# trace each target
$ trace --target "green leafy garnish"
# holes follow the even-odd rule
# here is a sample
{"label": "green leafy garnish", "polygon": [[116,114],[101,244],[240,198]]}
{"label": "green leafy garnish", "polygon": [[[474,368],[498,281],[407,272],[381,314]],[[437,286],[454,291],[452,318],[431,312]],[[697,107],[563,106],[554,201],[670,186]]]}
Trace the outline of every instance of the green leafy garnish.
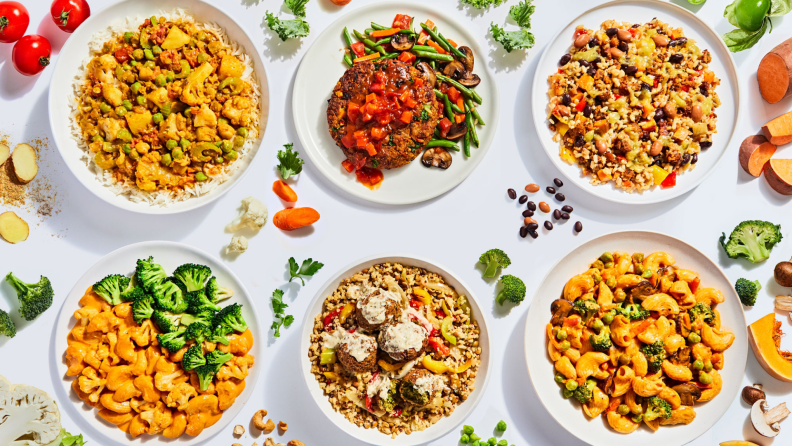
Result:
{"label": "green leafy garnish", "polygon": [[431,109],[431,105],[427,103],[428,104],[424,104],[423,108],[420,115],[416,118],[419,121],[426,121],[430,118],[429,111],[430,107]]}
{"label": "green leafy garnish", "polygon": [[306,18],[306,5],[309,0],[285,0],[285,4],[290,11],[297,17]]}
{"label": "green leafy garnish", "polygon": [[268,11],[266,11],[266,19],[268,27],[280,37],[283,42],[291,38],[298,38],[308,36],[310,29],[309,24],[300,17],[292,20],[282,20],[272,14]]}
{"label": "green leafy garnish", "polygon": [[760,29],[755,32],[746,31],[738,28],[727,33],[722,36],[724,41],[731,52],[738,52],[753,47],[761,38],[767,30],[769,19],[766,19]]}
{"label": "green leafy garnish", "polygon": [[285,315],[285,309],[289,306],[283,302],[283,291],[277,288],[273,293],[271,298],[275,319],[271,325],[271,329],[275,330],[274,337],[280,337],[280,328],[284,325],[287,329],[294,321],[294,317],[291,315]]}
{"label": "green leafy garnish", "polygon": [[752,47],[768,32],[772,32],[773,28],[772,17],[778,17],[788,14],[792,9],[792,0],[770,0],[770,3],[751,2],[736,0],[725,7],[724,16],[730,24],[737,28],[723,35],[723,39],[731,52],[738,52]]}
{"label": "green leafy garnish", "polygon": [[534,47],[534,37],[532,33],[523,29],[516,31],[507,31],[495,24],[491,22],[491,31],[493,39],[501,44],[507,52],[510,52],[517,49],[526,49]]}
{"label": "green leafy garnish", "polygon": [[305,162],[299,157],[299,153],[293,149],[293,143],[284,144],[285,151],[281,150],[278,151],[277,156],[279,163],[277,168],[280,172],[281,177],[285,180],[289,178],[290,176],[299,174],[302,170],[302,166]]}
{"label": "green leafy garnish", "polygon": [[289,269],[290,277],[289,282],[298,277],[304,287],[305,283],[304,278],[311,277],[325,265],[319,262],[315,262],[310,258],[306,259],[299,267],[293,256],[289,260]]}
{"label": "green leafy garnish", "polygon": [[485,9],[491,6],[495,6],[496,7],[500,5],[506,1],[504,0],[461,0],[461,3],[466,4],[479,9]]}
{"label": "green leafy garnish", "polygon": [[531,24],[530,19],[535,10],[535,6],[532,4],[532,0],[523,0],[509,9],[509,16],[521,27],[531,29]]}
{"label": "green leafy garnish", "polygon": [[62,429],[63,436],[61,440],[60,446],[84,446],[87,442],[83,438],[83,434],[77,435],[73,435]]}

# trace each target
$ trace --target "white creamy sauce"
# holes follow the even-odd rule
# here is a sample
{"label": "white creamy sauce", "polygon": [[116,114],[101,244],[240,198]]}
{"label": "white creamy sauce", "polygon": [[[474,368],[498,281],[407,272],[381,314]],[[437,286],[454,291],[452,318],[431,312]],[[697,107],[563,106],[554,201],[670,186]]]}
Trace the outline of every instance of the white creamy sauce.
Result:
{"label": "white creamy sauce", "polygon": [[361,309],[361,313],[367,322],[373,325],[376,324],[382,324],[386,319],[388,305],[388,301],[391,300],[398,304],[401,299],[398,294],[390,291],[378,290],[380,292],[376,294],[370,294],[365,305],[363,305],[364,299],[358,300],[357,306]]}
{"label": "white creamy sauce", "polygon": [[387,399],[391,386],[391,379],[388,377],[380,374],[377,379],[373,382],[367,384],[367,396],[372,397],[378,395],[380,399],[384,400]]}
{"label": "white creamy sauce", "polygon": [[400,352],[410,349],[420,350],[423,346],[423,342],[427,335],[426,331],[419,325],[412,323],[401,323],[388,326],[385,330],[384,342],[381,348],[388,353]]}
{"label": "white creamy sauce", "polygon": [[332,333],[322,332],[323,344],[323,348],[336,349],[343,344],[347,345],[347,352],[360,363],[369,356],[370,352],[375,345],[374,338],[357,333],[351,333],[340,327]]}
{"label": "white creamy sauce", "polygon": [[415,381],[414,386],[418,392],[427,394],[432,395],[437,392],[442,390],[446,387],[442,377],[434,374],[430,374],[428,375],[422,376]]}

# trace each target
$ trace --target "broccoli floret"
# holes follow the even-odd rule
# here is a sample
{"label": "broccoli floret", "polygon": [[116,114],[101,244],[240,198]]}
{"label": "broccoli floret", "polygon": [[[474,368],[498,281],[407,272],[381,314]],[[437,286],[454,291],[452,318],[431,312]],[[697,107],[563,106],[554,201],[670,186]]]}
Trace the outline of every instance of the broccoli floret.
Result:
{"label": "broccoli floret", "polygon": [[608,352],[612,345],[610,334],[610,330],[608,327],[604,327],[598,334],[594,335],[590,335],[589,340],[591,345],[594,350],[602,352]]}
{"label": "broccoli floret", "polygon": [[658,341],[654,343],[646,345],[640,349],[646,358],[650,371],[655,372],[661,368],[663,360],[665,360],[666,356],[665,346],[663,341]]}
{"label": "broccoli floret", "polygon": [[200,313],[208,310],[213,311],[220,311],[221,307],[208,299],[204,291],[201,290],[197,291],[187,292],[185,296],[185,300],[187,304],[187,311],[190,313]]}
{"label": "broccoli floret", "polygon": [[16,335],[16,328],[14,323],[10,317],[8,313],[1,309],[0,310],[0,335],[3,335],[12,338]]}
{"label": "broccoli floret", "polygon": [[154,310],[152,314],[151,319],[161,332],[166,333],[176,332],[179,329],[181,316],[180,314],[176,314],[166,311]]}
{"label": "broccoli floret", "polygon": [[585,384],[578,386],[574,391],[572,396],[580,403],[583,404],[588,403],[592,399],[593,395],[593,390],[596,386],[596,382],[592,380],[587,380]]}
{"label": "broccoli floret", "polygon": [[224,353],[218,350],[214,350],[206,355],[206,365],[212,367],[216,374],[224,364],[233,358],[234,355],[231,353]]}
{"label": "broccoli floret", "polygon": [[633,320],[639,320],[646,319],[651,313],[645,309],[639,304],[628,304],[623,307],[621,303],[616,306],[615,310],[616,314],[621,315],[632,321]]}
{"label": "broccoli floret", "polygon": [[573,305],[573,310],[580,315],[584,322],[586,322],[600,310],[600,306],[593,300],[589,299],[580,299],[575,301]]}
{"label": "broccoli floret", "polygon": [[780,226],[766,221],[750,220],[741,223],[735,228],[727,239],[724,232],[720,239],[720,243],[727,254],[729,258],[733,258],[745,257],[753,263],[761,262],[769,258],[770,250],[782,239],[782,235],[780,231]]}
{"label": "broccoli floret", "polygon": [[176,280],[170,278],[151,288],[158,308],[176,313],[181,313],[187,310],[188,304],[184,296],[182,289],[176,284]]}
{"label": "broccoli floret", "polygon": [[667,419],[671,416],[672,409],[670,404],[656,396],[649,398],[647,408],[644,414],[644,420],[648,421],[652,421],[658,418]]}
{"label": "broccoli floret", "polygon": [[200,345],[193,345],[184,353],[182,360],[182,367],[184,371],[189,371],[206,364],[206,359],[204,356],[202,349]]}
{"label": "broccoli floret", "polygon": [[168,275],[162,266],[153,262],[153,257],[150,257],[146,260],[140,259],[137,262],[135,276],[137,283],[150,293],[155,286],[161,283],[168,278]]}
{"label": "broccoli floret", "polygon": [[212,276],[206,286],[205,291],[206,295],[210,301],[216,304],[233,296],[234,295],[233,291],[228,288],[223,287],[218,285],[216,277]]}
{"label": "broccoli floret", "polygon": [[526,292],[526,286],[522,280],[512,275],[503,275],[500,279],[502,286],[502,288],[496,298],[497,304],[502,305],[507,300],[512,303],[519,305],[524,300]]}
{"label": "broccoli floret", "polygon": [[145,294],[145,290],[141,287],[137,286],[137,281],[134,276],[127,281],[127,286],[121,293],[121,300],[125,302],[133,302]]}
{"label": "broccoli floret", "polygon": [[121,293],[127,288],[130,279],[125,276],[117,274],[109,275],[94,284],[92,288],[94,292],[105,300],[111,305],[115,306],[122,302]]}
{"label": "broccoli floret", "polygon": [[238,332],[242,332],[246,331],[248,327],[241,313],[241,305],[237,304],[232,304],[224,308],[214,316],[213,326],[221,325],[232,329]]}
{"label": "broccoli floret", "polygon": [[212,366],[208,364],[205,364],[194,369],[198,377],[200,389],[202,391],[206,391],[211,383],[216,373],[216,372]]}
{"label": "broccoli floret", "polygon": [[190,263],[177,267],[173,274],[177,278],[184,284],[188,292],[203,290],[207,281],[208,281],[211,276],[211,269],[207,266]]}
{"label": "broccoli floret", "polygon": [[144,294],[133,302],[132,307],[133,317],[136,323],[141,324],[144,320],[152,318],[154,311],[154,298],[149,295]]}
{"label": "broccoli floret", "polygon": [[204,311],[191,314],[183,314],[180,321],[181,325],[188,326],[195,322],[199,322],[211,327],[213,323],[215,312],[209,311]]}
{"label": "broccoli floret", "polygon": [[735,288],[740,299],[743,305],[748,306],[752,306],[755,304],[758,293],[762,288],[760,283],[758,280],[750,281],[741,277],[735,284]]}
{"label": "broccoli floret", "polygon": [[186,344],[187,340],[185,334],[187,329],[182,327],[176,331],[163,334],[157,335],[157,339],[160,345],[166,348],[169,352],[173,353],[178,351],[183,348]]}
{"label": "broccoli floret", "polygon": [[187,326],[186,336],[187,340],[195,340],[197,344],[201,344],[207,337],[211,337],[212,333],[212,328],[208,325],[201,322],[195,322]]}
{"label": "broccoli floret", "polygon": [[13,286],[17,293],[17,296],[20,303],[19,313],[27,322],[33,320],[45,311],[52,305],[54,293],[49,279],[41,275],[39,282],[31,284],[23,282],[12,273],[10,271],[6,277],[6,281]]}
{"label": "broccoli floret", "polygon": [[700,318],[706,323],[711,325],[714,320],[715,315],[713,310],[709,305],[702,303],[698,303],[688,310],[690,318],[693,321]]}
{"label": "broccoli floret", "polygon": [[510,259],[506,253],[499,249],[491,249],[480,256],[479,262],[485,265],[486,268],[483,277],[495,277],[496,274],[499,268],[504,269],[511,265]]}
{"label": "broccoli floret", "polygon": [[211,336],[207,336],[206,340],[210,342],[223,344],[225,345],[229,345],[230,341],[227,336],[234,332],[231,328],[223,325],[219,325],[214,327],[211,333]]}

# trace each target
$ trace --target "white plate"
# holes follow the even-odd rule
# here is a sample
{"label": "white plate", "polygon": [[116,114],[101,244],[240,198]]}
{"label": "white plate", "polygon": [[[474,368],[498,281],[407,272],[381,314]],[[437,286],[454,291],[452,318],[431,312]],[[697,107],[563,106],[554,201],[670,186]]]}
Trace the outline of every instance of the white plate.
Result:
{"label": "white plate", "polygon": [[[230,16],[219,7],[200,0],[128,0],[113,4],[93,14],[70,36],[61,50],[54,68],[48,96],[50,125],[56,146],[69,169],[86,188],[103,200],[122,209],[145,214],[171,214],[192,210],[212,202],[228,191],[243,177],[259,148],[266,128],[269,106],[267,75],[260,56],[249,34]],[[198,22],[213,22],[223,28],[231,40],[239,44],[241,49],[251,57],[260,88],[261,104],[260,135],[246,155],[235,163],[241,163],[231,177],[207,194],[172,203],[166,207],[133,202],[123,195],[115,195],[110,188],[103,186],[81,159],[83,151],[71,137],[71,109],[70,98],[73,94],[72,82],[83,62],[90,54],[88,45],[95,33],[106,30],[108,26],[128,18],[143,17],[169,12],[177,8],[183,9]]]}
{"label": "white plate", "polygon": [[[137,260],[151,256],[169,272],[185,263],[198,263],[210,267],[219,284],[231,289],[235,295],[222,303],[222,307],[235,303],[242,305],[242,313],[255,341],[250,353],[255,357],[256,362],[246,380],[245,389],[230,408],[224,411],[221,420],[194,438],[184,434],[177,442],[186,446],[204,442],[225,428],[238,414],[255,389],[263,359],[260,331],[261,323],[253,300],[240,280],[225,264],[206,253],[195,248],[180,243],[160,241],[151,241],[129,245],[112,252],[97,262],[77,281],[60,310],[50,349],[51,375],[61,410],[67,410],[72,419],[81,420],[96,432],[95,436],[101,435],[114,445],[128,445],[131,441],[140,443],[142,439],[134,440],[115,426],[100,418],[97,410],[85,404],[72,392],[71,385],[75,377],[66,377],[67,365],[64,359],[64,354],[67,348],[67,337],[76,321],[73,317],[74,311],[80,308],[79,301],[89,287],[109,274],[123,274],[130,275],[134,272]],[[163,437],[144,436],[142,441],[164,442],[169,440]]]}
{"label": "white plate", "polygon": [[[293,119],[301,143],[311,160],[330,181],[346,192],[372,202],[397,205],[421,202],[439,196],[461,183],[478,165],[485,156],[494,137],[498,118],[498,93],[497,86],[486,62],[487,54],[470,31],[469,21],[452,9],[440,10],[421,3],[387,1],[360,7],[341,17],[323,31],[305,54],[296,76],[293,97]],[[453,163],[448,170],[424,167],[417,158],[408,165],[397,169],[384,170],[384,180],[379,189],[373,191],[356,181],[355,175],[346,172],[340,165],[346,158],[329,133],[326,118],[327,102],[336,84],[348,67],[343,60],[345,43],[342,34],[344,26],[363,32],[373,21],[388,26],[398,12],[415,17],[414,27],[430,18],[443,34],[461,45],[467,45],[473,50],[476,60],[474,72],[483,80],[476,89],[483,98],[483,103],[478,109],[486,125],[477,129],[481,144],[480,148],[471,147],[471,158],[465,159],[461,152],[453,153]]]}
{"label": "white plate", "polygon": [[[581,245],[557,263],[550,271],[536,291],[528,313],[525,336],[525,354],[531,381],[543,405],[561,426],[580,439],[594,446],[617,446],[626,445],[657,446],[680,445],[690,442],[711,428],[724,414],[739,393],[746,364],[748,347],[745,317],[738,297],[726,275],[716,264],[695,248],[680,240],[660,233],[645,231],[625,231],[600,236]],[[643,426],[632,434],[624,435],[612,430],[604,419],[588,419],[577,404],[563,398],[559,387],[554,381],[554,369],[547,353],[545,328],[551,316],[550,307],[552,301],[560,297],[564,286],[570,278],[585,271],[590,263],[606,251],[611,252],[618,250],[629,253],[642,252],[647,255],[653,252],[666,251],[676,260],[675,266],[698,272],[702,287],[713,287],[723,292],[726,301],[716,306],[721,316],[722,326],[737,337],[725,354],[725,367],[720,372],[724,382],[721,393],[711,401],[694,405],[696,419],[689,425],[662,427],[656,433]]]}
{"label": "white plate", "polygon": [[[342,269],[324,285],[308,307],[302,328],[300,354],[303,377],[314,400],[326,416],[339,428],[351,436],[368,444],[379,446],[410,446],[428,443],[445,435],[459,426],[470,414],[480,402],[488,383],[492,357],[486,317],[481,311],[476,298],[462,280],[438,264],[420,257],[395,254],[368,257],[357,261]],[[419,267],[440,275],[448,285],[453,287],[459,295],[467,295],[475,319],[479,325],[480,331],[481,361],[475,383],[475,389],[467,399],[449,417],[445,417],[425,430],[408,435],[402,434],[393,439],[375,429],[365,429],[352,424],[341,414],[335,411],[311,371],[311,363],[308,358],[314,322],[314,318],[321,313],[324,301],[336,290],[341,281],[367,268],[385,262],[397,262],[407,266]]]}
{"label": "white plate", "polygon": [[[595,7],[575,18],[555,36],[546,47],[540,60],[534,77],[532,110],[537,134],[547,154],[558,169],[570,180],[589,193],[610,201],[628,204],[650,204],[672,199],[693,189],[712,172],[723,157],[732,138],[738,117],[740,100],[738,76],[732,57],[720,36],[701,19],[686,9],[672,3],[653,0],[618,0]],[[576,26],[581,24],[591,29],[599,29],[602,22],[609,19],[639,23],[646,23],[656,17],[674,27],[682,27],[687,37],[695,41],[700,49],[709,49],[712,55],[712,61],[709,66],[722,81],[717,91],[722,103],[715,111],[718,116],[717,131],[713,138],[713,146],[700,153],[698,164],[694,169],[678,176],[676,186],[668,189],[654,188],[642,193],[628,193],[614,187],[612,183],[596,186],[589,184],[590,176],[583,177],[579,166],[566,164],[559,156],[560,144],[552,140],[553,132],[549,130],[547,123],[548,87],[547,77],[557,71],[559,59],[568,52]]]}

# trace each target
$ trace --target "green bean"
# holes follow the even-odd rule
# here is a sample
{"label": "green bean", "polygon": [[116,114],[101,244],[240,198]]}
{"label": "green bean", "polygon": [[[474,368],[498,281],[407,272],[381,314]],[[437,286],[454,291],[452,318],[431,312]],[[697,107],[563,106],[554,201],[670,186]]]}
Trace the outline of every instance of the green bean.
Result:
{"label": "green bean", "polygon": [[385,44],[390,43],[390,37],[388,37],[379,40],[375,42],[375,45],[381,45]]}
{"label": "green bean", "polygon": [[125,32],[124,35],[124,39],[128,44],[134,36],[134,33],[132,32]]}
{"label": "green bean", "polygon": [[462,53],[443,36],[442,33],[439,33],[438,36],[449,48],[450,52],[451,52],[456,56],[464,59],[466,56]]}
{"label": "green bean", "polygon": [[473,103],[471,99],[466,99],[466,101],[465,102],[470,111],[473,115],[479,125],[483,126],[487,125],[485,123],[478,112]]}
{"label": "green bean", "polygon": [[472,99],[475,103],[481,104],[482,100],[480,96],[474,91],[462,85],[458,82],[450,78],[436,72],[437,79],[443,82],[446,82],[457,88],[461,92],[466,96]]}
{"label": "green bean", "polygon": [[354,66],[353,65],[353,62],[349,54],[345,54],[343,60],[344,58],[344,62],[350,67]]}
{"label": "green bean", "polygon": [[371,28],[375,30],[384,30],[389,29],[391,28],[381,25],[380,25],[374,22],[371,22]]}
{"label": "green bean", "polygon": [[429,28],[426,24],[422,23],[420,25],[432,38],[438,45],[446,51],[450,51],[449,47],[448,47],[447,43],[442,40],[433,29]]}
{"label": "green bean", "polygon": [[[458,106],[452,102],[451,103],[451,108],[454,112],[458,113],[463,114],[466,112],[463,110]],[[444,100],[447,97],[443,93],[436,89],[434,89],[435,94],[438,99]]]}
{"label": "green bean", "polygon": [[436,53],[437,51],[436,49],[430,46],[417,44],[413,46],[412,50],[427,52]]}
{"label": "green bean", "polygon": [[464,135],[463,144],[463,152],[466,157],[470,157],[470,132],[468,132]]}
{"label": "green bean", "polygon": [[445,62],[450,62],[454,60],[452,56],[436,53],[426,52],[418,50],[413,50],[413,52],[419,57],[428,59],[433,60],[437,60]]}
{"label": "green bean", "polygon": [[380,57],[379,59],[393,59],[398,57],[399,55],[399,53],[386,53],[385,55]]}
{"label": "green bean", "polygon": [[434,132],[434,137],[437,138],[442,138],[440,131],[437,127],[435,127]]}
{"label": "green bean", "polygon": [[443,98],[444,106],[444,112],[447,118],[454,122],[454,113],[451,107],[451,103],[447,95],[444,95]]}
{"label": "green bean", "polygon": [[430,59],[430,65],[435,72],[437,69],[436,61]]}
{"label": "green bean", "polygon": [[456,142],[448,140],[442,139],[432,139],[426,144],[426,148],[433,147],[454,148],[459,150],[456,144]]}
{"label": "green bean", "polygon": [[360,34],[357,30],[353,30],[353,32],[358,39],[367,47],[375,51],[380,53],[382,55],[388,54],[381,45],[376,45],[374,42]]}
{"label": "green bean", "polygon": [[466,122],[468,127],[468,131],[471,137],[472,142],[478,149],[480,142],[479,144],[479,139],[474,125],[473,124],[473,119],[471,113],[466,113]]}
{"label": "green bean", "polygon": [[347,46],[351,46],[353,42],[350,34],[347,27],[344,27],[343,32],[343,36],[347,44]]}
{"label": "green bean", "polygon": [[374,30],[372,28],[368,28],[364,30],[365,35],[370,35]]}

